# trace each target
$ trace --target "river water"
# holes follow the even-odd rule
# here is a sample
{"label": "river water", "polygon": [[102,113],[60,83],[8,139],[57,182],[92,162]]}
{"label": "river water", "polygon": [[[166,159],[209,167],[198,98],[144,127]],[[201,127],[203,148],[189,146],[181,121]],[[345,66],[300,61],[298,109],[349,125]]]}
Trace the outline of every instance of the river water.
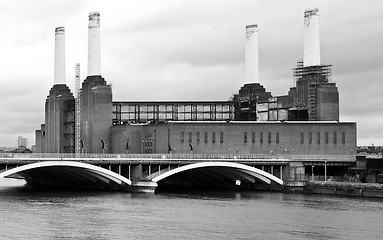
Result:
{"label": "river water", "polygon": [[23,187],[23,180],[0,179],[0,239],[160,239],[321,239],[383,239],[383,200],[377,199],[342,198],[333,196],[248,192],[218,192],[142,194],[107,192],[61,192],[34,190]]}

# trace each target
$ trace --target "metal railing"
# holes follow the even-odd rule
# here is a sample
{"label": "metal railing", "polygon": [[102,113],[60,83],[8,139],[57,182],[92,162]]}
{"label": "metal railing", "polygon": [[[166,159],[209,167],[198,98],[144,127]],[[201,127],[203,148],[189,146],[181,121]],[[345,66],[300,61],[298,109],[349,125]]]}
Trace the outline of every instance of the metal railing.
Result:
{"label": "metal railing", "polygon": [[209,159],[214,160],[230,160],[234,161],[239,160],[249,160],[272,161],[329,161],[346,162],[355,161],[355,155],[310,155],[288,154],[109,154],[77,153],[0,153],[0,159],[55,159],[59,160],[68,159],[108,159],[113,160],[117,159],[121,160],[128,159],[166,159],[189,160]]}
{"label": "metal railing", "polygon": [[320,162],[328,161],[347,162],[352,161],[356,161],[356,156],[355,154],[343,155],[310,155],[292,154],[284,154],[284,156],[285,156],[292,161],[322,161]]}
{"label": "metal railing", "polygon": [[350,178],[349,176],[326,176],[326,177],[323,175],[314,175],[316,176],[309,175],[311,176],[307,176],[307,180],[310,181],[319,181],[324,182],[322,181],[339,182],[359,182],[361,181],[357,178],[351,179]]}
{"label": "metal railing", "polygon": [[143,159],[147,158],[154,159],[266,159],[264,160],[273,159],[285,159],[280,156],[268,154],[97,154],[85,153],[81,154],[69,153],[29,153],[31,154],[23,153],[0,153],[0,158],[57,158],[83,158],[116,159],[122,158],[123,159],[131,159],[138,158]]}

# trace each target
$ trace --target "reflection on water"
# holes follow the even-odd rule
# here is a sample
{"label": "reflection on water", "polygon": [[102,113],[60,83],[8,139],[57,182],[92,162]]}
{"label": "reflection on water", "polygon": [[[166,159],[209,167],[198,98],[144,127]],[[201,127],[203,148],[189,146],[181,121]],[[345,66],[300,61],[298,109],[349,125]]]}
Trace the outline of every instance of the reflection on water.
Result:
{"label": "reflection on water", "polygon": [[2,179],[0,183],[0,239],[14,238],[19,239],[178,239],[325,239],[381,239],[383,232],[381,225],[383,218],[383,201],[376,199],[342,198],[330,196],[249,192],[185,192],[150,194],[137,194],[110,192],[43,191],[25,188],[20,180]]}

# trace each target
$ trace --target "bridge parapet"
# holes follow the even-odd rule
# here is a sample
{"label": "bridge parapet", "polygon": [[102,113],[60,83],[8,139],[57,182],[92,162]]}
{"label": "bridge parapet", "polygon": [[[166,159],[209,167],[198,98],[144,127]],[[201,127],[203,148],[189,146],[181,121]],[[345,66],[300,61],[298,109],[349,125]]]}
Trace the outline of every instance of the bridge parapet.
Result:
{"label": "bridge parapet", "polygon": [[256,160],[261,161],[325,161],[352,162],[357,158],[353,155],[311,155],[289,154],[94,154],[86,153],[82,154],[66,153],[62,154],[58,153],[33,153],[29,154],[13,153],[0,153],[0,161],[8,160],[42,160],[40,161],[49,160],[71,160],[78,161],[94,159],[94,160],[127,161],[131,160],[135,161],[139,160],[143,161],[158,160],[158,161],[165,160],[172,160],[179,161],[188,160],[199,161],[197,160],[205,161],[209,160],[213,161],[216,160],[235,161],[233,162],[242,161],[252,161]]}
{"label": "bridge parapet", "polygon": [[287,156],[290,161],[295,161],[308,162],[312,161],[321,162],[329,161],[327,162],[355,162],[356,160],[356,155],[351,154],[349,155],[308,155],[292,154],[288,154],[290,155],[285,155],[283,156]]}
{"label": "bridge parapet", "polygon": [[144,158],[157,159],[274,159],[282,157],[274,154],[98,154],[86,153],[82,154],[66,153],[19,153],[0,153],[0,158],[42,158],[40,159],[49,158],[93,158],[114,159],[119,158],[126,159],[139,158],[146,159]]}

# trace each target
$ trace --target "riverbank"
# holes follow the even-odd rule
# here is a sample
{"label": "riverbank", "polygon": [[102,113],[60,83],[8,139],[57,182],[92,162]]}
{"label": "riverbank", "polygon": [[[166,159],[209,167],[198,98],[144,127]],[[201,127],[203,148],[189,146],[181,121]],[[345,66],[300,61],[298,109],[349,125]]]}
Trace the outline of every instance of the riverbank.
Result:
{"label": "riverbank", "polygon": [[302,193],[315,194],[322,194],[342,196],[363,197],[383,198],[383,184],[373,183],[367,183],[345,182],[335,182],[313,181],[306,182],[306,186],[302,188]]}

